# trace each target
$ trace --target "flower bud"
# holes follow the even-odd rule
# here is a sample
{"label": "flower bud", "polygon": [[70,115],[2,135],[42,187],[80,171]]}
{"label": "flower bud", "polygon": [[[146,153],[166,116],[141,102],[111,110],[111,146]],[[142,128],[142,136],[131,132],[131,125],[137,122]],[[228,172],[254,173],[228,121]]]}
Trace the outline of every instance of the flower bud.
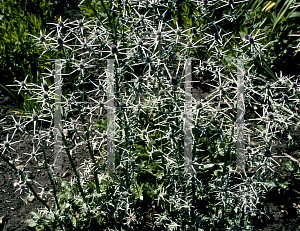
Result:
{"label": "flower bud", "polygon": [[193,34],[197,34],[197,30],[194,26],[194,28],[191,29],[193,30],[191,30]]}
{"label": "flower bud", "polygon": [[273,113],[269,113],[267,117],[268,117],[269,120],[273,120],[274,118],[274,114]]}
{"label": "flower bud", "polygon": [[145,59],[146,63],[151,63],[151,61],[152,61],[150,57],[146,57],[146,61]]}
{"label": "flower bud", "polygon": [[285,101],[289,100],[288,99],[288,95],[287,94],[283,94],[282,100],[283,99]]}
{"label": "flower bud", "polygon": [[57,43],[60,45],[64,44],[63,43],[63,39],[62,38],[58,36],[57,39]]}
{"label": "flower bud", "polygon": [[187,45],[187,47],[192,48],[190,47],[194,47],[193,46],[192,42],[188,42]]}
{"label": "flower bud", "polygon": [[202,108],[202,104],[201,103],[197,103],[196,108],[197,109],[198,109]]}
{"label": "flower bud", "polygon": [[49,97],[47,93],[45,93],[44,92],[43,97],[46,101],[47,99],[48,101]]}
{"label": "flower bud", "polygon": [[49,89],[49,87],[48,83],[44,82],[42,85],[42,86],[45,92],[46,90],[46,93]]}
{"label": "flower bud", "polygon": [[46,40],[44,35],[43,34],[40,38],[40,42],[45,42]]}
{"label": "flower bud", "polygon": [[32,117],[33,120],[36,121],[38,120],[38,115],[37,114],[33,114]]}
{"label": "flower bud", "polygon": [[147,135],[147,131],[145,130],[143,130],[142,133],[143,136],[146,136]]}
{"label": "flower bud", "polygon": [[117,54],[118,53],[118,49],[117,49],[116,45],[112,45],[111,48],[111,53],[113,54]]}
{"label": "flower bud", "polygon": [[80,69],[84,69],[85,65],[82,63],[80,63],[79,66]]}
{"label": "flower bud", "polygon": [[297,83],[295,82],[292,83],[292,88],[296,88],[295,89],[297,88]]}
{"label": "flower bud", "polygon": [[254,39],[255,38],[251,37],[249,39],[250,44],[254,45],[252,44],[254,44]]}
{"label": "flower bud", "polygon": [[177,28],[176,34],[179,36],[181,36],[181,31],[178,29]]}
{"label": "flower bud", "polygon": [[170,81],[172,85],[177,85],[178,82],[177,81],[176,77],[171,77],[171,80]]}
{"label": "flower bud", "polygon": [[61,20],[58,24],[58,25],[60,28],[64,28],[64,24]]}
{"label": "flower bud", "polygon": [[4,142],[4,146],[5,148],[9,148],[10,146],[9,142],[5,141]]}
{"label": "flower bud", "polygon": [[96,23],[96,25],[99,26],[101,25],[101,23],[97,18]]}
{"label": "flower bud", "polygon": [[271,156],[271,152],[268,148],[268,150],[266,150],[264,154],[265,154],[266,157],[271,157],[272,155]]}
{"label": "flower bud", "polygon": [[219,36],[218,33],[214,33],[214,38],[216,41],[219,40]]}

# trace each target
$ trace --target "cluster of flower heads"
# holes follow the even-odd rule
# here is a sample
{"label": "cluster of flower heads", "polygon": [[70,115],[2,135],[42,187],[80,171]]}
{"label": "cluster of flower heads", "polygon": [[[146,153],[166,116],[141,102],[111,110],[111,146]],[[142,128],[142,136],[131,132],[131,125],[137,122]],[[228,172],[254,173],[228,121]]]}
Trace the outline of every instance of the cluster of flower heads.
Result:
{"label": "cluster of flower heads", "polygon": [[[138,158],[135,144],[139,138],[150,147],[149,158],[153,158],[154,154],[161,150],[149,139],[150,135],[158,131],[162,133],[161,137],[156,139],[156,144],[163,140],[168,140],[164,153],[167,172],[179,173],[185,165],[184,158],[193,166],[193,171],[204,170],[212,166],[202,164],[200,157],[192,160],[179,153],[179,162],[174,152],[185,137],[183,130],[184,119],[187,115],[186,104],[190,102],[192,110],[191,116],[192,126],[198,129],[198,138],[207,139],[207,134],[210,129],[214,130],[211,139],[219,137],[217,153],[227,153],[223,139],[230,137],[235,126],[235,113],[232,106],[228,106],[237,100],[238,96],[246,93],[245,106],[254,106],[257,102],[255,95],[261,96],[261,102],[264,106],[263,116],[256,120],[266,123],[266,130],[256,135],[267,143],[254,154],[246,152],[246,164],[258,169],[259,174],[242,180],[240,184],[231,186],[234,177],[227,175],[220,180],[216,180],[212,187],[219,205],[234,211],[234,204],[238,204],[236,213],[243,211],[247,214],[256,212],[258,200],[264,190],[263,178],[271,172],[279,164],[274,160],[271,146],[274,133],[288,125],[294,124],[291,119],[299,119],[291,107],[298,102],[299,93],[297,80],[292,77],[286,81],[282,75],[275,83],[266,83],[259,87],[255,87],[254,81],[262,81],[254,70],[245,74],[243,83],[238,82],[237,72],[228,73],[226,65],[222,65],[220,58],[226,56],[231,38],[239,41],[238,50],[259,57],[266,46],[258,42],[264,38],[258,29],[247,35],[236,37],[230,32],[221,30],[217,24],[223,20],[234,21],[236,7],[241,2],[231,1],[194,1],[196,14],[192,16],[198,19],[207,15],[212,8],[221,9],[228,6],[228,14],[206,25],[197,24],[190,28],[184,29],[172,24],[173,20],[168,18],[167,12],[178,7],[174,1],[140,1],[138,5],[128,5],[127,1],[120,1],[116,28],[110,28],[109,18],[103,21],[82,19],[72,22],[60,19],[58,23],[53,23],[54,27],[47,35],[33,36],[37,41],[36,45],[41,45],[45,49],[41,57],[46,53],[54,55],[62,62],[62,67],[57,74],[58,68],[46,68],[48,73],[43,73],[43,81],[40,85],[23,82],[18,82],[19,89],[31,92],[31,99],[41,103],[43,110],[28,116],[23,116],[24,122],[14,120],[15,126],[9,129],[15,129],[11,139],[7,136],[5,141],[1,146],[1,155],[14,150],[12,139],[17,131],[29,133],[28,125],[33,125],[33,141],[37,141],[37,145],[44,145],[43,140],[49,145],[54,144],[55,136],[53,128],[55,91],[60,89],[59,84],[64,84],[64,79],[51,85],[45,78],[54,79],[56,75],[78,75],[79,79],[75,83],[77,90],[62,98],[66,101],[78,102],[85,93],[96,93],[87,100],[95,104],[83,105],[82,112],[84,116],[88,116],[90,123],[85,131],[79,131],[81,115],[70,122],[63,114],[63,130],[75,131],[83,137],[89,131],[92,150],[102,150],[103,143],[109,134],[104,134],[91,129],[91,120],[97,109],[114,110],[104,106],[105,94],[109,93],[105,70],[94,79],[90,78],[90,71],[100,63],[106,65],[107,59],[114,59],[117,64],[114,72],[119,89],[125,88],[125,92],[116,92],[115,99],[118,103],[116,108],[116,147],[124,153],[119,169],[126,167],[126,161],[132,163]],[[187,94],[184,88],[189,86],[185,81],[187,66],[185,59],[198,51],[212,52],[212,56],[207,60],[195,60],[192,65],[192,75],[208,76],[211,78],[208,85],[214,90],[204,99],[199,101]],[[190,211],[191,196],[184,201],[177,193],[167,199],[164,187],[160,192],[156,203],[174,202],[176,211]],[[141,127],[138,119],[144,114],[158,124],[159,128]],[[80,166],[86,170],[82,177],[86,180],[97,167],[87,160]],[[42,155],[41,149],[33,147],[33,152],[25,154],[31,157],[25,165],[31,160],[38,161],[37,157]],[[136,220],[134,214],[127,208],[126,226]],[[50,122],[50,130],[46,131],[39,130],[41,121]],[[143,74],[139,75],[134,74],[133,66],[144,66]],[[94,89],[86,91],[78,89],[88,82],[93,85]],[[69,104],[63,104],[63,111],[67,113],[75,108]],[[135,77],[135,81],[125,81],[125,72]],[[187,181],[187,188],[191,186],[191,179],[201,181],[185,174]],[[176,221],[168,219],[169,227],[177,227]],[[197,143],[195,150],[201,152],[201,147]],[[163,221],[163,215],[159,215],[157,221]],[[221,107],[220,102],[227,103],[227,107]],[[282,108],[285,108],[286,115],[281,115]],[[180,191],[177,185],[172,183],[175,190]],[[232,138],[230,143],[235,144],[236,138]],[[133,175],[135,171],[126,169]],[[75,139],[76,146],[81,144]],[[234,63],[236,69],[241,68]],[[14,163],[20,163],[18,158]],[[215,121],[220,121],[216,126]],[[74,148],[73,155],[77,152]]]}

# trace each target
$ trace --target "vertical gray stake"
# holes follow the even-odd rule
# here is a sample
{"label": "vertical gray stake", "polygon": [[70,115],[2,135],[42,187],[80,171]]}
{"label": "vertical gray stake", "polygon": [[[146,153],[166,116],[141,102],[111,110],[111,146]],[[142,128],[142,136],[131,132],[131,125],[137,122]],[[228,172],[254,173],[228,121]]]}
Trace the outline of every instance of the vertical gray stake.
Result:
{"label": "vertical gray stake", "polygon": [[114,114],[115,110],[114,105],[114,91],[115,93],[114,86],[114,81],[115,83],[114,74],[114,59],[108,59],[107,64],[107,116],[107,168],[109,173],[113,172],[115,168],[114,157],[114,132],[115,134],[114,125]]}
{"label": "vertical gray stake", "polygon": [[62,70],[61,60],[56,60],[55,63],[55,114],[54,120],[55,126],[55,131],[56,137],[55,135],[54,154],[55,158],[54,163],[54,168],[56,173],[62,173],[62,149],[63,151],[62,144],[62,138],[61,134],[62,130],[62,126],[61,121],[62,121],[61,112],[61,68]]}
{"label": "vertical gray stake", "polygon": [[238,59],[237,62],[237,95],[238,93],[237,102],[237,142],[236,144],[237,158],[236,162],[237,166],[237,171],[241,173],[246,174],[245,171],[245,154],[244,133],[244,115],[245,111],[244,98],[244,60],[242,59]]}
{"label": "vertical gray stake", "polygon": [[186,61],[185,66],[185,110],[184,131],[184,145],[185,163],[185,167],[184,172],[192,173],[193,172],[192,159],[192,134],[191,121],[192,117],[191,100],[191,83],[192,79],[191,68],[191,60],[189,57]]}

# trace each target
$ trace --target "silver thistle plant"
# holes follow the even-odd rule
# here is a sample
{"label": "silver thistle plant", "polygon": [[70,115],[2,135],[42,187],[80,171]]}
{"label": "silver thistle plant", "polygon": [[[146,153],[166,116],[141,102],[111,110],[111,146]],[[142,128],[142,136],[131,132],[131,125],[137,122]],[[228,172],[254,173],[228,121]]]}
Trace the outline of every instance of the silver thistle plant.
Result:
{"label": "silver thistle plant", "polygon": [[[1,145],[1,156],[17,173],[22,183],[18,191],[23,192],[27,189],[27,201],[31,194],[37,197],[46,207],[33,214],[33,219],[28,220],[29,225],[40,230],[56,230],[93,229],[88,225],[93,218],[101,229],[110,225],[111,230],[135,230],[142,229],[142,215],[135,206],[136,200],[143,200],[142,188],[147,186],[138,183],[138,175],[145,169],[158,178],[159,186],[151,190],[157,211],[164,210],[154,215],[156,226],[168,230],[211,229],[216,226],[223,230],[238,227],[242,229],[244,217],[248,223],[251,215],[259,212],[256,206],[267,190],[265,179],[274,173],[278,164],[270,147],[274,135],[285,126],[299,124],[299,115],[292,110],[290,103],[299,104],[297,81],[291,78],[285,83],[280,80],[270,84],[264,84],[254,89],[252,80],[261,81],[255,69],[248,68],[245,84],[238,82],[236,71],[228,70],[220,61],[220,57],[225,57],[230,39],[236,39],[230,32],[224,32],[217,24],[226,18],[213,21],[208,25],[197,24],[189,29],[180,28],[177,22],[173,26],[157,8],[165,9],[178,7],[175,2],[140,1],[139,7],[148,10],[145,14],[139,13],[135,6],[122,1],[117,6],[110,0],[111,11],[119,12],[117,19],[108,11],[102,0],[100,3],[106,12],[106,19],[101,21],[97,18],[88,21],[78,20],[74,22],[60,21],[48,35],[33,36],[45,50],[42,55],[50,51],[54,51],[62,62],[61,73],[55,73],[51,62],[47,68],[50,73],[43,73],[43,84],[27,84],[18,82],[21,91],[25,89],[31,92],[31,99],[41,104],[42,112],[21,116],[15,126],[14,135],[25,130],[34,144],[32,153],[22,153],[30,157],[24,163],[35,161],[44,166],[50,181],[55,204],[52,209],[42,198],[44,187],[39,194],[33,188],[24,169],[16,169],[16,165],[22,162],[21,158],[12,159],[15,142],[7,138]],[[252,120],[265,125],[265,131],[258,130],[256,136],[265,144],[254,153],[245,153],[247,167],[256,168],[256,173],[251,177],[237,171],[234,160],[230,162],[235,154],[235,143],[240,138],[233,135],[236,130],[234,107],[221,107],[220,102],[233,103],[246,90],[251,106],[257,104],[255,95],[259,95],[263,101],[263,115]],[[48,163],[45,148],[55,143],[55,138],[58,134],[53,133],[55,111],[54,92],[60,88],[45,82],[45,78],[53,78],[58,75],[77,76],[69,81],[74,85],[74,91],[62,96],[66,101],[78,102],[87,100],[94,103],[88,105],[76,103],[72,110],[78,111],[78,117],[71,123],[67,116],[72,107],[67,104],[61,104],[62,113],[61,127],[63,131],[70,131],[76,147],[71,150],[67,142],[70,138],[67,133],[61,132],[62,144],[75,176],[70,182],[66,182],[55,172],[54,163]],[[191,74],[204,74],[211,73],[211,81],[208,85],[216,89],[200,102],[187,92],[188,84],[184,78]],[[96,111],[102,113],[103,109],[114,111],[115,136],[105,132],[101,133],[92,129],[92,119]],[[105,162],[96,162],[95,151],[101,150],[106,137],[114,141],[115,167],[112,172],[105,172]],[[257,56],[261,58],[266,45],[258,44],[260,32],[254,30],[238,44],[240,50],[250,49],[249,58]],[[113,71],[116,92],[114,98],[117,107],[104,106],[105,94],[109,94],[109,79],[106,75],[111,69],[101,69],[99,63],[105,66],[108,58],[113,59],[117,64]],[[186,58],[197,49],[206,49],[214,54],[206,62],[206,66],[201,59],[195,71],[188,73]],[[214,198],[216,203],[210,211],[211,218],[204,215],[195,205],[197,200],[205,197]],[[196,10],[204,17],[208,17],[209,10],[216,5],[218,1],[190,1],[195,3]],[[76,169],[73,159],[78,154],[75,149],[81,145],[86,145],[90,157]],[[134,72],[133,66],[144,65],[142,76],[137,76]],[[56,192],[54,180],[62,180],[63,192]],[[233,9],[244,1],[236,2],[230,1],[218,8],[229,6]],[[204,179],[200,175],[206,172],[211,172],[208,185],[204,185]],[[93,76],[92,68],[97,65],[103,73]],[[234,212],[234,221],[226,222],[229,211]],[[128,82],[124,76],[128,73],[137,80]],[[50,129],[46,130],[41,126],[42,121],[50,123]],[[95,89],[86,90],[84,85],[91,82]],[[90,1],[86,0],[79,3],[93,8]],[[33,131],[25,127],[33,122]],[[254,131],[246,130],[247,135],[253,135]],[[229,61],[228,66],[236,67],[236,64]],[[39,162],[36,156],[43,156],[43,161]],[[72,216],[76,206],[78,215]],[[211,162],[220,157],[223,161]],[[193,155],[188,159],[186,152]],[[286,91],[293,89],[293,95]],[[191,103],[187,109],[186,101]],[[178,60],[169,59],[177,56]],[[278,95],[278,88],[283,92]],[[142,154],[148,159],[141,159]],[[177,62],[177,70],[173,65]],[[191,139],[187,139],[188,132]]]}

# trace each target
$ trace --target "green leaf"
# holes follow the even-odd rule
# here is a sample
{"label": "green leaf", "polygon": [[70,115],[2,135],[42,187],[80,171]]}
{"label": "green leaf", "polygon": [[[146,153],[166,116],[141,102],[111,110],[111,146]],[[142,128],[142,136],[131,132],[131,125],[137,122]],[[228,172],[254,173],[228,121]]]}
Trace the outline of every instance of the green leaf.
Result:
{"label": "green leaf", "polygon": [[28,219],[24,221],[28,224],[29,227],[34,227],[38,224],[32,219]]}
{"label": "green leaf", "polygon": [[265,130],[264,125],[257,125],[257,127],[260,131],[264,131]]}
{"label": "green leaf", "polygon": [[285,1],[285,3],[283,7],[281,9],[274,22],[273,27],[273,31],[274,29],[277,24],[283,17],[287,11],[288,9],[294,1]]}
{"label": "green leaf", "polygon": [[300,17],[300,12],[298,11],[294,12],[293,12],[288,16],[286,17],[289,18]]}

